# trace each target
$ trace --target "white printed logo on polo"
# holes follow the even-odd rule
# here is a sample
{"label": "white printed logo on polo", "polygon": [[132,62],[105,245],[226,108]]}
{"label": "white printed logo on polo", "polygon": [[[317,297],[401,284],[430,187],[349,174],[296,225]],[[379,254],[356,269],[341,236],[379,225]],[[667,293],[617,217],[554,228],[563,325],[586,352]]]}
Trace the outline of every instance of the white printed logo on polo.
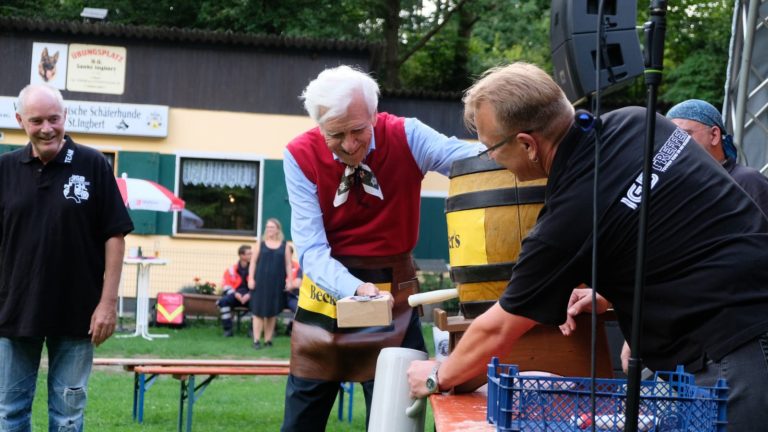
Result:
{"label": "white printed logo on polo", "polygon": [[91,182],[86,181],[84,176],[76,175],[72,175],[69,179],[68,183],[64,184],[63,189],[63,194],[67,199],[71,199],[78,203],[89,198],[89,193],[87,189]]}
{"label": "white printed logo on polo", "polygon": [[[637,209],[638,205],[641,201],[642,187],[642,172],[635,180],[635,182],[631,185],[627,191],[625,196],[619,200],[628,207],[633,210]],[[658,175],[652,172],[651,177],[651,191],[654,187],[659,179]]]}
{"label": "white printed logo on polo", "polygon": [[72,159],[73,159],[74,151],[73,149],[68,149],[65,158],[64,163],[71,163]]}
{"label": "white printed logo on polo", "polygon": [[[670,136],[654,156],[652,162],[652,167],[653,171],[664,173],[673,165],[678,157],[685,147],[689,144],[691,137],[681,129],[677,128]],[[642,172],[629,187],[624,197],[620,198],[620,202],[626,205],[629,209],[635,210],[641,202],[642,184]],[[659,180],[659,176],[655,173],[651,173],[651,191],[655,187]]]}

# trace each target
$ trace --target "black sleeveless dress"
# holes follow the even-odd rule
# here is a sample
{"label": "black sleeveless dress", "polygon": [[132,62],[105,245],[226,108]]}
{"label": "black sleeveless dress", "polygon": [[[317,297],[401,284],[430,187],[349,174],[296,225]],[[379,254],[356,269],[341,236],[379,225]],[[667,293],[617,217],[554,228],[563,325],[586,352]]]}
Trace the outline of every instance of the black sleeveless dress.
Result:
{"label": "black sleeveless dress", "polygon": [[255,274],[255,287],[250,300],[251,313],[256,316],[265,318],[277,316],[285,307],[285,296],[284,292],[286,276],[285,265],[285,252],[286,244],[284,240],[277,249],[270,249],[263,240],[260,245]]}

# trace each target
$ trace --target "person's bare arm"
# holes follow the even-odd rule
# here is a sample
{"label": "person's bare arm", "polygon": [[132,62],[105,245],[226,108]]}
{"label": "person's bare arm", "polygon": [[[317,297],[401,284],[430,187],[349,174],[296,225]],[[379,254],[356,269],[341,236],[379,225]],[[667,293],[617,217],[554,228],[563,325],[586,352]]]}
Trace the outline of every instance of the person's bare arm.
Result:
{"label": "person's bare arm", "polygon": [[251,260],[249,265],[247,285],[250,290],[255,290],[255,272],[261,244],[260,242],[257,242],[252,249],[252,255]]}
{"label": "person's bare arm", "polygon": [[101,297],[91,317],[89,331],[94,345],[98,346],[111,336],[114,332],[116,323],[116,314],[118,291],[122,266],[123,257],[125,249],[125,242],[122,234],[118,234],[108,239],[105,243],[105,271]]}
{"label": "person's bare arm", "polygon": [[[465,382],[485,371],[492,356],[503,357],[510,352],[514,343],[520,337],[534,326],[536,322],[524,317],[508,313],[502,309],[498,302],[494,306],[474,320],[462,337],[456,348],[444,363],[439,367],[438,376],[438,382],[441,390],[447,390]],[[432,361],[414,361],[409,368],[408,377],[412,397],[426,397],[428,393],[425,382],[436,362]]]}
{"label": "person's bare arm", "polygon": [[292,271],[292,250],[290,246],[286,244],[284,257],[286,274],[285,285],[284,290],[290,290],[292,283],[292,277],[291,279]]}

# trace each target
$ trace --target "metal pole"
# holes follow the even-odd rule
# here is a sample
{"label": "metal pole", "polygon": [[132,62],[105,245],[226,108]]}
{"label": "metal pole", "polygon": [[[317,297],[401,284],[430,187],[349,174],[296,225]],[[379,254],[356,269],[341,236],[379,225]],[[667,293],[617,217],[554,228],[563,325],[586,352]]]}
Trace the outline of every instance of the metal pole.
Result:
{"label": "metal pole", "polygon": [[744,44],[741,56],[737,94],[735,103],[736,109],[736,113],[733,126],[734,141],[736,145],[741,146],[744,133],[745,113],[747,101],[747,92],[750,75],[754,33],[760,1],[752,0],[749,4],[746,20],[744,24]]}
{"label": "metal pole", "polygon": [[631,333],[630,341],[631,353],[628,363],[627,393],[624,431],[629,432],[637,432],[638,426],[642,361],[640,357],[641,352],[642,315],[645,280],[647,222],[651,204],[651,166],[655,135],[657,91],[662,79],[663,65],[663,52],[666,27],[666,15],[667,5],[666,0],[651,0],[650,11],[650,21],[645,24],[646,45],[645,62],[645,81],[648,89],[646,123],[646,135],[643,158],[641,201],[639,210],[638,233],[638,247],[637,252]]}

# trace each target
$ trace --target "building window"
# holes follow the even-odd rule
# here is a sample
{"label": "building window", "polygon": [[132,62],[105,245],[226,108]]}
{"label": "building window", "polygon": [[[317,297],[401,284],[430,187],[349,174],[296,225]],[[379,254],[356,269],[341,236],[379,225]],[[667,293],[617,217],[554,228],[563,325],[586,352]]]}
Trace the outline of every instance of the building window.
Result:
{"label": "building window", "polygon": [[186,201],[185,209],[177,214],[177,233],[190,233],[257,236],[257,218],[259,163],[252,161],[224,160],[192,158],[180,158],[180,197]]}

